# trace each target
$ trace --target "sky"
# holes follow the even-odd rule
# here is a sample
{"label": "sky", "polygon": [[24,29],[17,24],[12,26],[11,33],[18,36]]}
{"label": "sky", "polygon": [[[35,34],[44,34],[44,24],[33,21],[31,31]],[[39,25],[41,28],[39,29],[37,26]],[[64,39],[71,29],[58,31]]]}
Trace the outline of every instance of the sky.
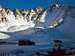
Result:
{"label": "sky", "polygon": [[0,5],[6,7],[6,8],[15,9],[16,8],[21,9],[25,8],[26,9],[39,7],[47,7],[51,4],[56,3],[66,4],[67,6],[67,4],[75,6],[75,0],[0,0]]}

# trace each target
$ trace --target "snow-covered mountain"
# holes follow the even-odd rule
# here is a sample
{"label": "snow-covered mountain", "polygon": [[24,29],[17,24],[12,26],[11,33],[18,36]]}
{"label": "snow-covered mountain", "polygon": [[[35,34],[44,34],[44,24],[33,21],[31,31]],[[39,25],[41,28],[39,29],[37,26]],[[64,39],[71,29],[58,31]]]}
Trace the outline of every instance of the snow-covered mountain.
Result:
{"label": "snow-covered mountain", "polygon": [[[20,38],[23,34],[24,36],[27,35],[36,35],[36,33],[38,33],[37,35],[39,35],[40,32],[42,35],[47,35],[43,33],[45,32],[45,30],[49,31],[45,33],[49,34],[47,36],[49,35],[50,38],[50,35],[52,39],[61,39],[65,40],[66,38],[66,41],[68,37],[69,40],[74,40],[75,33],[74,28],[75,30],[75,25],[74,21],[75,23],[75,19],[74,15],[75,17],[75,11],[74,13],[75,7],[70,6],[66,6],[58,4],[53,4],[55,5],[52,5],[49,7],[45,9],[43,8],[36,8],[34,11],[33,9],[29,10],[25,10],[21,11],[17,9],[14,11],[13,12],[10,10],[9,9],[7,10],[0,8],[1,12],[0,10],[1,13],[0,14],[2,14],[1,17],[2,15],[0,22],[1,20],[0,25],[0,32],[4,32],[2,33],[0,33],[0,35],[3,37],[0,37],[0,39],[9,38],[10,38],[10,36],[18,37],[18,35],[20,35]],[[49,29],[50,29],[50,31],[46,30]],[[17,35],[15,34],[16,32],[17,34]],[[4,34],[5,31],[5,36]],[[19,32],[20,34],[18,34]],[[21,30],[21,33],[20,32]],[[70,39],[71,38],[73,39]]]}
{"label": "snow-covered mountain", "polygon": [[[54,5],[53,6],[54,8],[55,5],[57,7],[56,9],[53,8],[53,12],[52,10],[51,12],[52,9],[50,8],[46,9],[42,8],[37,8],[33,10],[34,9],[29,10],[25,10],[21,11],[17,9],[15,10],[17,11],[12,11],[8,9],[7,10],[1,7],[0,9],[1,13],[0,12],[1,15],[1,17],[0,20],[1,18],[0,23],[0,31],[13,32],[23,30],[30,28],[43,28],[41,29],[48,28],[53,28],[57,26],[59,22],[60,24],[63,20],[63,16],[65,12],[65,10],[62,5],[61,8],[60,5],[56,5],[58,4]],[[57,9],[58,7],[59,8],[60,9]],[[53,19],[50,19],[51,18]]]}
{"label": "snow-covered mountain", "polygon": [[[7,32],[14,32],[24,30],[26,30],[30,28],[34,28],[37,29],[35,28],[45,29],[50,28],[54,28],[60,25],[61,23],[62,25],[63,19],[64,21],[63,17],[65,13],[66,8],[63,8],[65,7],[58,5],[60,4],[54,4],[56,5],[52,5],[48,8],[47,9],[43,8],[39,8],[28,10],[21,10],[15,9],[17,10],[11,10],[0,7],[0,31]],[[1,36],[0,39],[8,38],[10,36],[5,35],[2,33],[0,33]]]}
{"label": "snow-covered mountain", "polygon": [[[8,14],[5,13],[4,16],[8,18],[5,18],[1,20],[1,17],[0,20],[0,39],[3,39],[3,41],[14,41],[27,39],[28,40],[34,41],[37,44],[34,46],[24,46],[10,45],[6,45],[2,46],[0,50],[4,50],[8,51],[6,50],[10,51],[15,49],[15,48],[19,49],[19,48],[27,52],[27,51],[31,53],[32,52],[39,51],[40,49],[44,49],[51,50],[52,48],[52,44],[53,40],[59,40],[63,41],[64,47],[67,48],[75,48],[75,37],[74,39],[75,35],[75,14],[74,10],[75,12],[75,7],[62,5],[54,4],[56,5],[49,5],[51,6],[45,9],[39,8],[34,9],[36,10],[30,9],[32,10],[25,10],[22,12],[23,11],[16,10],[16,14],[9,10],[6,10],[7,12]],[[25,13],[25,15],[23,14],[20,13]],[[8,11],[10,11],[10,13],[8,13]],[[7,49],[11,48],[10,49],[10,50]],[[0,10],[2,10],[1,8]],[[3,12],[4,14],[4,11]]]}

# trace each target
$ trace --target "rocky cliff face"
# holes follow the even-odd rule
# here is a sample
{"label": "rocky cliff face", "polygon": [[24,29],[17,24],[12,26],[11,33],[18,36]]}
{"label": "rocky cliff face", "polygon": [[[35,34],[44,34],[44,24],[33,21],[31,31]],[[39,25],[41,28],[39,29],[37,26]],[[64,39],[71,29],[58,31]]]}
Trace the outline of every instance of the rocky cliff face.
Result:
{"label": "rocky cliff face", "polygon": [[34,27],[35,25],[34,21],[35,22],[37,22],[41,20],[40,18],[44,11],[44,9],[43,8],[39,8],[28,10],[21,10],[15,9],[17,10],[12,11],[9,9],[7,9],[0,7],[0,28],[3,28],[1,29],[0,30],[1,31],[7,31],[8,28],[13,28],[13,29],[17,27],[18,29],[21,25],[21,27],[24,26],[26,30],[27,29],[31,27]]}

